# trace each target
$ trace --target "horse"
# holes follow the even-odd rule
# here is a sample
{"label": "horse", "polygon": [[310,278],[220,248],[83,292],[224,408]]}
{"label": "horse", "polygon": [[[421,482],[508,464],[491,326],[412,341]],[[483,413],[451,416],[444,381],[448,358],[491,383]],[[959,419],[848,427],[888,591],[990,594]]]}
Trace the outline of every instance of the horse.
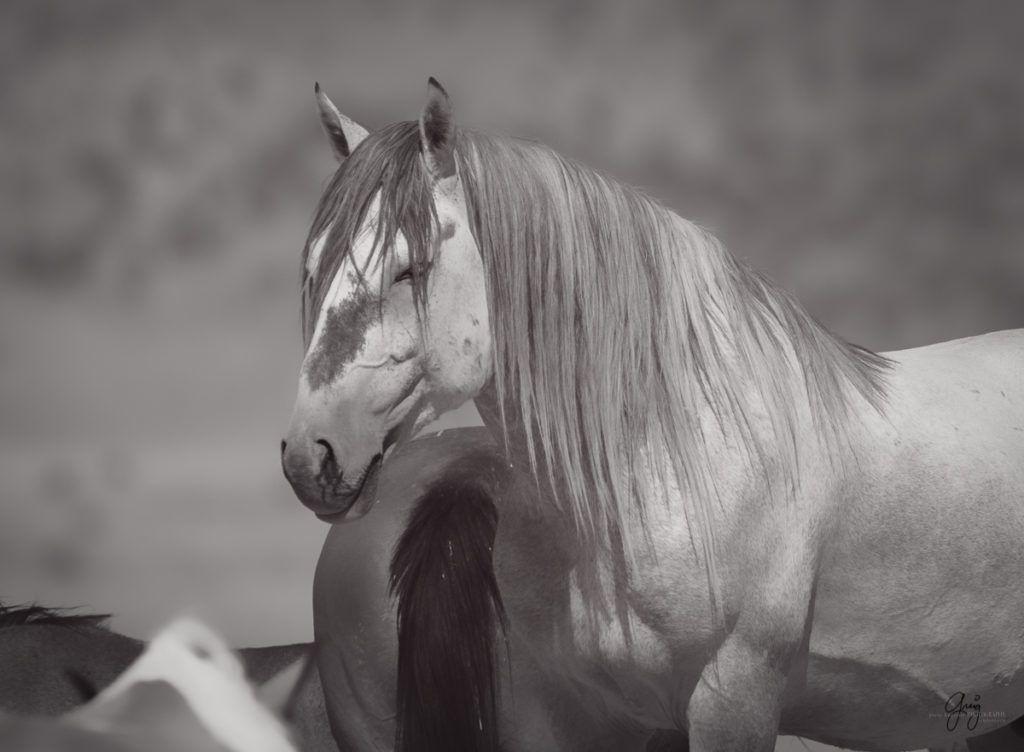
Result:
{"label": "horse", "polygon": [[[114,682],[143,651],[145,642],[112,631],[105,626],[108,615],[75,613],[37,606],[13,607],[0,605],[0,712],[24,716],[47,717],[64,715],[79,707]],[[292,707],[290,719],[299,749],[305,752],[338,752],[328,725],[319,675],[315,669],[301,685]],[[310,643],[240,649],[238,654],[243,663],[248,681],[262,687],[290,667],[301,665],[314,647]]]}
{"label": "horse", "polygon": [[[189,750],[196,752],[296,752],[285,725],[259,701],[245,678],[241,663],[217,635],[199,622],[181,618],[158,633],[126,671],[87,704],[57,719],[17,717],[0,718],[0,746],[13,752],[89,750],[119,752]],[[301,688],[290,680],[289,699],[296,697]]]}
{"label": "horse", "polygon": [[[301,502],[332,523],[368,515],[381,466],[394,449],[439,415],[472,399],[514,465],[530,475],[538,491],[526,500],[573,553],[564,589],[524,605],[524,619],[564,625],[557,638],[525,632],[522,641],[543,673],[548,697],[525,723],[500,730],[508,749],[571,748],[572,725],[637,730],[615,738],[618,749],[641,749],[651,728],[685,729],[693,750],[770,750],[780,732],[856,749],[891,750],[948,745],[1024,715],[1024,593],[1014,585],[1024,566],[1024,399],[1024,332],[1006,331],[881,355],[849,344],[822,328],[792,297],[735,258],[710,234],[643,194],[537,144],[456,127],[448,94],[432,79],[421,117],[368,133],[317,91],[320,114],[339,163],[320,200],[302,254],[303,359],[293,415],[281,446],[283,470]],[[536,566],[542,574],[547,552],[538,545]],[[518,587],[498,572],[502,593]],[[572,702],[590,713],[562,712]]]}

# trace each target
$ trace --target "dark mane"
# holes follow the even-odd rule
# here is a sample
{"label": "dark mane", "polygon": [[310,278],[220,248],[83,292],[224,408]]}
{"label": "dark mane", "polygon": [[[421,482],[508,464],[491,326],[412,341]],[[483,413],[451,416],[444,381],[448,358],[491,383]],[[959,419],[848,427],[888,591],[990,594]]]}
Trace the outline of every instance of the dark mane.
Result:
{"label": "dark mane", "polygon": [[492,447],[465,454],[427,489],[415,506],[391,559],[390,588],[397,601],[399,659],[398,663],[396,751],[437,750],[498,752],[498,645],[506,630],[506,617],[493,568],[492,549],[498,520],[494,497],[506,489],[511,472],[507,461]]}
{"label": "dark mane", "polygon": [[55,625],[76,628],[89,627],[106,628],[110,614],[81,614],[69,613],[72,609],[62,609],[42,607],[38,605],[12,606],[5,606],[0,603],[0,628],[30,625]]}

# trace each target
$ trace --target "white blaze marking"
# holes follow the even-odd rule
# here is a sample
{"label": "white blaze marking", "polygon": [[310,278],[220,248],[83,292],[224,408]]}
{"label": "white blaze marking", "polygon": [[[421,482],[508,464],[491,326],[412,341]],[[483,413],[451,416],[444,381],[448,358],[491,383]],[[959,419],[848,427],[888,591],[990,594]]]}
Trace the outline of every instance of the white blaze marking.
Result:
{"label": "white blaze marking", "polygon": [[[372,290],[376,281],[369,274],[380,267],[380,262],[374,267],[369,267],[367,263],[375,249],[374,243],[380,206],[380,194],[378,190],[367,210],[363,224],[353,241],[353,247],[339,266],[324,297],[321,309],[317,314],[317,321],[310,343],[310,352],[315,351],[326,322],[325,312],[337,306],[352,296],[360,285],[356,276],[356,269],[364,270],[364,283]],[[308,271],[315,255],[317,266],[330,230],[330,225],[311,248],[307,266]],[[396,245],[401,241],[396,238]]]}

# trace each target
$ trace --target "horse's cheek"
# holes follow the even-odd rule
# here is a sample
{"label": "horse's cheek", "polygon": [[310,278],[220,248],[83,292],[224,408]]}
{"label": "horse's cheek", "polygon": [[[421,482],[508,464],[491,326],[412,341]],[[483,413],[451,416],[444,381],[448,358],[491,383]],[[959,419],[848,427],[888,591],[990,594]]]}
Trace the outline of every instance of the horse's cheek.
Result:
{"label": "horse's cheek", "polygon": [[377,349],[398,363],[402,363],[412,358],[417,354],[419,347],[418,323],[414,315],[406,316],[399,316],[392,315],[386,316],[384,324],[380,328],[380,342]]}
{"label": "horse's cheek", "polygon": [[459,320],[460,324],[452,339],[456,351],[453,356],[460,362],[461,381],[467,391],[477,392],[488,378],[491,360],[490,351],[489,333],[486,327],[479,326],[479,318],[469,311],[460,312]]}
{"label": "horse's cheek", "polygon": [[493,368],[492,342],[489,328],[486,324],[482,325],[477,317],[472,317],[477,344],[476,350],[473,355],[474,381],[478,392],[491,377]]}

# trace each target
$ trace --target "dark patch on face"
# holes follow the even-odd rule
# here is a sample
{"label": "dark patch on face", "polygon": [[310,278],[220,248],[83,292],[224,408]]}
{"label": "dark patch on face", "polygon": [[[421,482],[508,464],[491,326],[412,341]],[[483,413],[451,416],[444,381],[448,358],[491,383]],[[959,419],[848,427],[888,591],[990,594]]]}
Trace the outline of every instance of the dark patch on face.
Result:
{"label": "dark patch on face", "polygon": [[310,388],[315,391],[334,380],[363,347],[368,326],[377,317],[378,309],[377,301],[364,286],[360,286],[351,297],[339,306],[328,311],[324,329],[315,351],[309,359],[305,369]]}

